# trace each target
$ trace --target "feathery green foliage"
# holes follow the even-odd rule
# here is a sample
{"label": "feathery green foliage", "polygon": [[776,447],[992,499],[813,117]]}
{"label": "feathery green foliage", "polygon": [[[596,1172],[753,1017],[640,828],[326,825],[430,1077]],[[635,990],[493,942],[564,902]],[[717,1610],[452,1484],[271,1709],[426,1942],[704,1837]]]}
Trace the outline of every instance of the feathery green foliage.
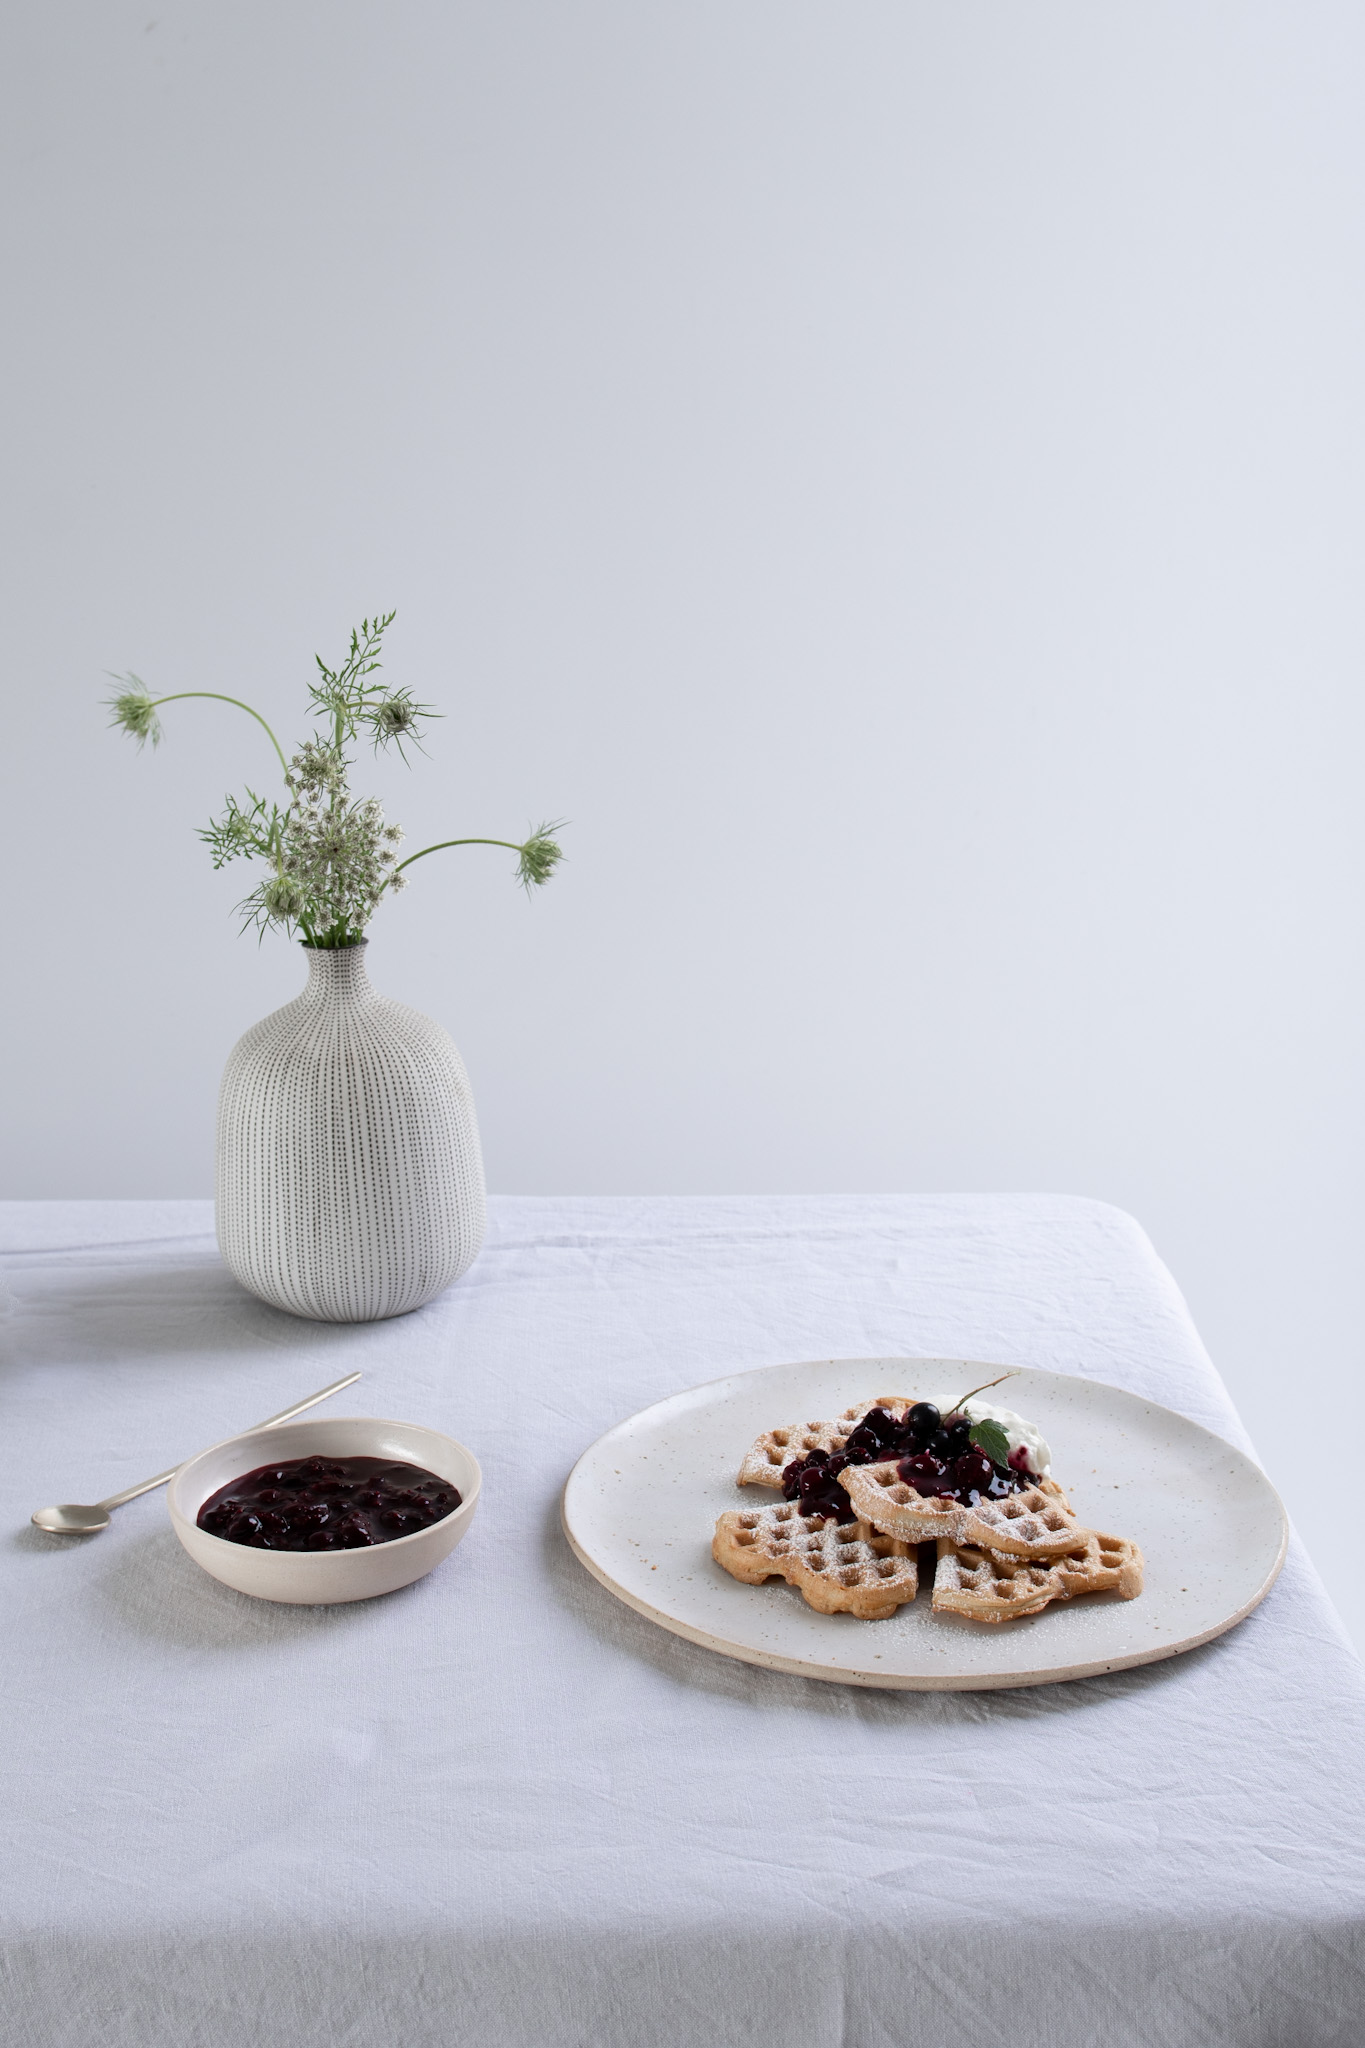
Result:
{"label": "feathery green foliage", "polygon": [[407,886],[406,868],[425,855],[454,845],[502,846],[518,854],[517,878],[528,891],[545,884],[564,855],[554,836],[564,822],[542,823],[523,843],[476,837],[438,842],[398,862],[402,828],[387,821],[376,798],[353,799],[349,789],[350,747],[365,733],[376,750],[393,746],[406,763],[405,742],[422,749],[422,727],[437,714],[404,687],[394,688],[379,680],[383,639],[396,614],[366,619],[352,632],[347,656],[335,670],[316,657],[319,678],[309,685],[310,706],[320,727],[287,760],[277,738],[260,713],[241,700],[211,691],[187,691],[155,699],[135,674],[113,678],[125,687],[107,701],[114,725],[155,749],[162,736],[159,707],[192,696],[229,703],[246,712],[266,730],[281,765],[286,796],[284,806],[247,788],[245,803],[229,794],[222,815],[200,831],[216,869],[242,858],[262,860],[270,871],[240,905],[246,926],[299,932],[306,945],[332,949],[358,943],[382,898]]}

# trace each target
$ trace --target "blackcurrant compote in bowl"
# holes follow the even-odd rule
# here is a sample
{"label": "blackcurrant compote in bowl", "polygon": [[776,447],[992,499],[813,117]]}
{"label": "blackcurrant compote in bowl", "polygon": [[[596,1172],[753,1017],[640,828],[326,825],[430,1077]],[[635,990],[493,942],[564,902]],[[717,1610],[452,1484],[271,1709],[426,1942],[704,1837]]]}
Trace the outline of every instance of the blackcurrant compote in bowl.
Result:
{"label": "blackcurrant compote in bowl", "polygon": [[200,1508],[195,1524],[209,1533],[254,1548],[307,1552],[368,1547],[412,1534],[444,1518],[463,1504],[458,1487],[424,1468],[396,1460],[365,1456],[325,1457],[316,1453],[308,1457],[272,1461],[218,1489]]}
{"label": "blackcurrant compote in bowl", "polygon": [[192,1558],[221,1582],[252,1596],[299,1604],[329,1604],[373,1597],[411,1583],[443,1560],[459,1544],[473,1516],[482,1480],[474,1454],[454,1439],[422,1426],[372,1418],[312,1418],[256,1431],[211,1447],[180,1467],[167,1493],[175,1533]]}

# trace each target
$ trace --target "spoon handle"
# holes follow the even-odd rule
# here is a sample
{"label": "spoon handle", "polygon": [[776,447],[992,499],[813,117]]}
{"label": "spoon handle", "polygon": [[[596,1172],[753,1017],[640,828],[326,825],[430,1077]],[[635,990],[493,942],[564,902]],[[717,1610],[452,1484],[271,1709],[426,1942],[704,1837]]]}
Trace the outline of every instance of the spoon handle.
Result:
{"label": "spoon handle", "polygon": [[109,1510],[122,1505],[144,1493],[166,1484],[179,1468],[174,1467],[134,1486],[109,1497],[97,1504],[101,1510]]}
{"label": "spoon handle", "polygon": [[254,1427],[261,1428],[269,1427],[289,1420],[354,1383],[362,1376],[361,1370],[357,1369],[321,1390],[297,1402]]}
{"label": "spoon handle", "polygon": [[[260,1429],[287,1421],[352,1384],[362,1376],[360,1370],[356,1370],[334,1383],[296,1403],[254,1427]],[[176,1466],[107,1498],[98,1504],[101,1509],[110,1510],[168,1482],[180,1467]]]}

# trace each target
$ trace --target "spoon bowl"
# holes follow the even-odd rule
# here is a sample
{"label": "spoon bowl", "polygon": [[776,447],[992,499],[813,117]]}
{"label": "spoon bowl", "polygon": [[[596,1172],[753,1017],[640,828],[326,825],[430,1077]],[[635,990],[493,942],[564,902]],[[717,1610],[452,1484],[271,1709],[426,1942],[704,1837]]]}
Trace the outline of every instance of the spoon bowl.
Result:
{"label": "spoon bowl", "polygon": [[31,1519],[36,1526],[51,1533],[95,1533],[109,1526],[110,1515],[102,1505],[65,1504],[42,1508],[34,1512]]}

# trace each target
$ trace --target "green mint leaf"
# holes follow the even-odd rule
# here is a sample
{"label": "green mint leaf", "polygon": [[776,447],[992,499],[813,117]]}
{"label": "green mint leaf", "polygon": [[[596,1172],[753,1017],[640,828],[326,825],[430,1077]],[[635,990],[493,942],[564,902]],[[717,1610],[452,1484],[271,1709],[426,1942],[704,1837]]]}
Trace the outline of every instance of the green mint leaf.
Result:
{"label": "green mint leaf", "polygon": [[1007,1469],[1010,1450],[1010,1444],[1006,1429],[994,1418],[986,1418],[974,1424],[970,1432],[970,1441],[998,1466]]}

